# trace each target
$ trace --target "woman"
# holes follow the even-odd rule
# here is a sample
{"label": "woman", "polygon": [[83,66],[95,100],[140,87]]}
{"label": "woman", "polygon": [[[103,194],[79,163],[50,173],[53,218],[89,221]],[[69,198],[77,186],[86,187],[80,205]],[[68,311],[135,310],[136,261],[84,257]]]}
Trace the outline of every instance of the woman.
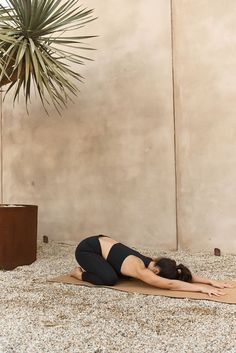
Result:
{"label": "woman", "polygon": [[[145,256],[131,248],[105,235],[98,235],[86,238],[80,242],[76,249],[75,254],[76,259],[80,267],[75,268],[71,273],[71,276],[81,280],[89,282],[96,285],[115,285],[119,277],[126,276],[136,278],[148,284],[158,288],[183,291],[199,292],[206,293],[210,296],[213,295],[218,296],[226,294],[217,288],[228,288],[233,286],[223,282],[202,278],[192,274],[188,268],[181,264],[177,266],[174,260],[167,258],[160,258],[156,259]],[[200,284],[207,284],[212,286],[212,288],[206,288]],[[199,283],[194,285],[191,283]]]}

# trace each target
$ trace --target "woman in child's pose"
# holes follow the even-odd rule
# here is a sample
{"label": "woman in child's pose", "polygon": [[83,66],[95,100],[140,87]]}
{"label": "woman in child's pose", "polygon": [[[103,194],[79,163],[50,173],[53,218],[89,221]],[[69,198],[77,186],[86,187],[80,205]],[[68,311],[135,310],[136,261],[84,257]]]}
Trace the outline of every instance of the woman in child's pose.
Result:
{"label": "woman in child's pose", "polygon": [[[156,259],[145,256],[131,248],[105,235],[98,235],[85,238],[79,244],[76,249],[75,254],[76,259],[80,267],[76,267],[71,273],[71,276],[81,280],[89,282],[96,285],[108,285],[110,286],[115,285],[119,277],[126,276],[136,278],[155,287],[166,289],[183,291],[200,292],[218,296],[226,294],[220,289],[232,287],[232,285],[222,282],[204,278],[191,274],[190,270],[182,264],[177,265],[174,260],[167,258],[158,258]],[[208,288],[200,284],[207,284],[213,286]]]}

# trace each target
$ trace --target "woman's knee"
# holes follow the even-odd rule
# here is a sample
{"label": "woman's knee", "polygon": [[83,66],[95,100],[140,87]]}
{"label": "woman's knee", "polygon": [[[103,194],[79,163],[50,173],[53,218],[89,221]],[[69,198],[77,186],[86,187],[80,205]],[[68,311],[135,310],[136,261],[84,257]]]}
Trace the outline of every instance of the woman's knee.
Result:
{"label": "woman's knee", "polygon": [[118,277],[116,273],[110,273],[105,276],[103,276],[103,279],[104,285],[112,286],[116,284],[118,280]]}

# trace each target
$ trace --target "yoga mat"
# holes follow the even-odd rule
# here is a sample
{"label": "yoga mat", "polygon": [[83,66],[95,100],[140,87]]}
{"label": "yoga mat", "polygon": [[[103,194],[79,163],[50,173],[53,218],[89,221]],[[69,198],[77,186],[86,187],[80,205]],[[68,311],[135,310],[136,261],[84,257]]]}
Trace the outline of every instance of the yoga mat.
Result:
{"label": "yoga mat", "polygon": [[[141,281],[132,278],[128,279],[120,279],[116,285],[112,286],[108,286],[94,285],[87,282],[76,279],[67,274],[47,280],[50,282],[54,282],[58,283],[79,285],[91,287],[106,288],[132,293],[136,293],[150,295],[165,296],[175,298],[185,298],[201,300],[208,300],[232,304],[236,304],[236,282],[228,281],[234,285],[234,288],[224,288],[223,290],[226,294],[223,296],[218,297],[212,295],[211,297],[205,294],[199,292],[195,292],[175,291],[156,288],[149,285]],[[203,286],[210,287],[205,285]]]}

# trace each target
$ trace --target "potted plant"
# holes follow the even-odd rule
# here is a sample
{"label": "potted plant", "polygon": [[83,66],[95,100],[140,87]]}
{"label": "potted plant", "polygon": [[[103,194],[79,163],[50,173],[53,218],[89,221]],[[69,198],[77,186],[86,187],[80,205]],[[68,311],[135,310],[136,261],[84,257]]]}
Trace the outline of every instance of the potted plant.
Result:
{"label": "potted plant", "polygon": [[[78,92],[78,83],[84,79],[75,67],[90,59],[81,54],[83,50],[91,49],[84,44],[84,40],[95,36],[79,36],[76,31],[95,19],[92,14],[94,10],[81,7],[80,2],[76,0],[61,1],[57,0],[7,0],[0,2],[0,89],[6,85],[5,95],[14,88],[13,103],[23,91],[27,108],[33,86],[37,91],[45,110],[47,105],[52,103],[58,112],[67,105]],[[13,205],[1,204],[0,209],[0,268],[11,269],[19,265],[30,264],[36,259],[37,231],[37,205]]]}

